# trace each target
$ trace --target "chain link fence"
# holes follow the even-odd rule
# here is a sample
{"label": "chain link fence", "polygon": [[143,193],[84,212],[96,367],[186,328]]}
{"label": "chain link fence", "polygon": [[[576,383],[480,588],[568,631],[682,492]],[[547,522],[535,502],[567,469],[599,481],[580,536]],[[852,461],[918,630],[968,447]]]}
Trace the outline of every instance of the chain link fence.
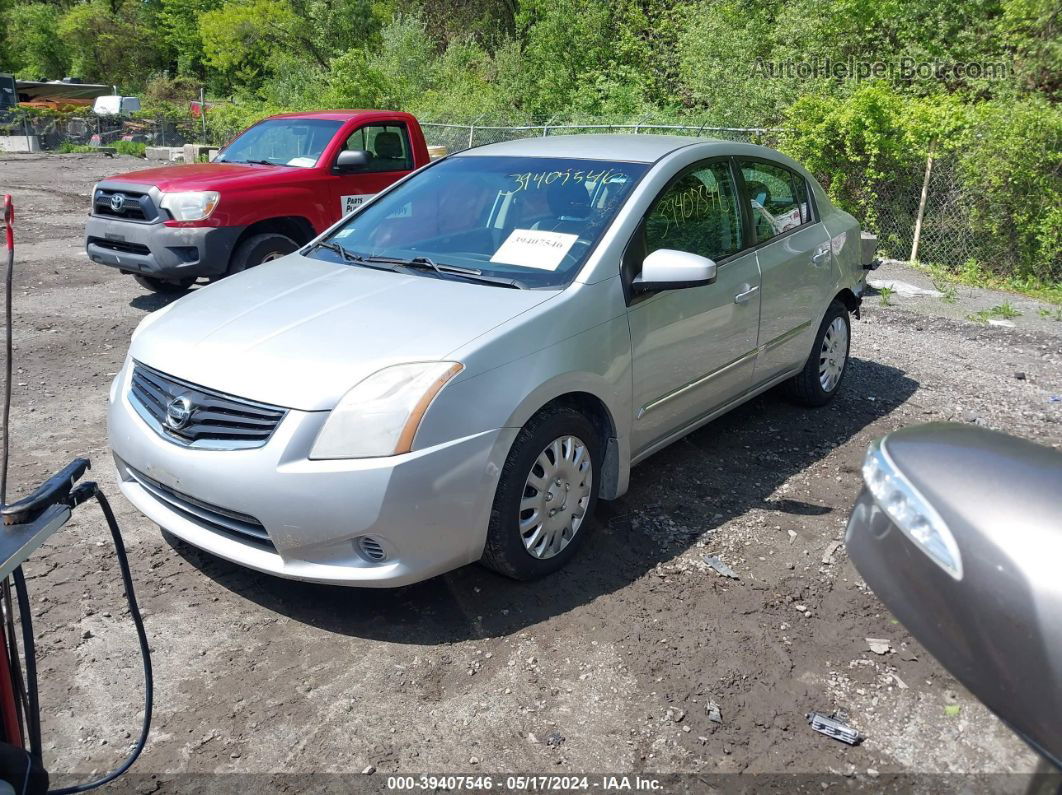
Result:
{"label": "chain link fence", "polygon": [[[985,256],[985,246],[971,226],[969,214],[970,202],[959,177],[957,162],[953,157],[933,161],[927,183],[924,166],[866,186],[873,199],[859,220],[879,235],[881,255],[906,261],[916,255],[919,260],[956,267],[969,259]],[[205,143],[220,147],[237,134],[238,130],[221,130],[203,123],[202,118],[155,118],[142,114],[136,117],[99,116],[91,113],[42,114],[13,109],[0,114],[0,136],[23,136],[35,138],[41,151],[68,151],[82,147],[112,147],[121,140],[152,146],[181,146],[187,143]],[[653,123],[536,124],[512,125],[421,122],[429,145],[443,147],[450,153],[485,144],[516,139],[590,133],[659,134],[712,138],[776,147],[785,131],[777,128],[743,128]]]}
{"label": "chain link fence", "polygon": [[35,147],[41,151],[63,151],[75,147],[110,147],[120,141],[142,143],[148,146],[181,146],[186,143],[201,142],[205,135],[200,119],[167,118],[138,115],[127,117],[112,115],[99,115],[88,112],[64,113],[43,113],[17,109],[0,112],[0,136],[16,139],[25,138],[27,151]]}
{"label": "chain link fence", "polygon": [[[859,220],[878,234],[882,256],[908,260],[914,252],[921,261],[958,266],[982,252],[971,226],[968,211],[969,203],[961,185],[956,160],[949,158],[932,163],[924,205],[920,199],[926,174],[918,167],[867,187],[874,200]],[[777,128],[742,128],[644,123],[515,125],[507,126],[422,122],[429,145],[443,146],[450,153],[490,143],[525,138],[589,133],[662,134],[712,138],[777,147],[784,130]],[[915,250],[916,229],[919,244]]]}

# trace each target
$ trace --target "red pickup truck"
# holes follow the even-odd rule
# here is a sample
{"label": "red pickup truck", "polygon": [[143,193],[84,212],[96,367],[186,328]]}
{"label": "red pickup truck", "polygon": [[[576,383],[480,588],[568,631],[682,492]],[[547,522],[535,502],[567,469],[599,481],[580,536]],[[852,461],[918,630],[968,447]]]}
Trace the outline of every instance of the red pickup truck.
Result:
{"label": "red pickup truck", "polygon": [[120,269],[151,290],[165,292],[185,290],[200,277],[216,279],[291,253],[396,180],[429,162],[424,136],[415,118],[407,113],[387,111],[322,111],[274,116],[253,125],[222,149],[213,162],[170,166],[118,175],[101,181],[93,188],[91,212],[86,229],[86,252],[92,261]]}

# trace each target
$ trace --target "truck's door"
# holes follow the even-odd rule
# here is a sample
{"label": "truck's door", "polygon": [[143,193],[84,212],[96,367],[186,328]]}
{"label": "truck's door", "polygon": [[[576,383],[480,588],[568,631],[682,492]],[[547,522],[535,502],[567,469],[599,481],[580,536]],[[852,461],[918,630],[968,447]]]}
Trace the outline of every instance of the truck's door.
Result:
{"label": "truck's door", "polygon": [[333,167],[331,180],[333,197],[334,221],[348,214],[379,192],[411,171],[415,167],[409,132],[404,122],[395,120],[379,121],[362,124],[351,132],[333,157],[346,150],[365,150],[369,156],[369,162],[365,167],[353,172],[339,173]]}

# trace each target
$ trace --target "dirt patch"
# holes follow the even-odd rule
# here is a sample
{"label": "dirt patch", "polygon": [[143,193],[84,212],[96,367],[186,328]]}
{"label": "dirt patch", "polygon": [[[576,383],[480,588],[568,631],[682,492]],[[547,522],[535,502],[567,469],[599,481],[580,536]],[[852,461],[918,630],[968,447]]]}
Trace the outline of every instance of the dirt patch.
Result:
{"label": "dirt patch", "polygon": [[[836,773],[838,781],[873,786],[892,773],[1028,773],[1034,756],[916,645],[861,582],[837,543],[860,483],[859,465],[870,440],[898,427],[937,419],[977,422],[1058,446],[1062,439],[1062,343],[1050,328],[997,328],[912,310],[898,296],[888,308],[869,300],[862,322],[854,323],[851,367],[837,401],[821,411],[797,409],[770,393],[685,438],[634,469],[630,493],[603,508],[582,553],[562,573],[536,584],[513,583],[476,566],[396,591],[362,591],[282,581],[230,565],[164,536],[118,496],[105,444],[104,414],[108,388],[137,322],[164,301],[83,256],[81,237],[92,182],[138,165],[132,160],[73,156],[0,159],[0,192],[14,192],[19,213],[12,482],[23,491],[76,455],[88,455],[122,522],[156,658],[156,718],[150,744],[136,768],[140,785],[171,788],[182,774],[361,773],[477,772]],[[137,731],[141,681],[135,643],[105,527],[94,507],[87,507],[27,565],[37,615],[47,764],[54,772],[84,776],[113,767]],[[811,731],[802,716],[812,710],[843,710],[867,740],[854,749]],[[741,579],[722,578],[702,561],[709,552],[724,561]],[[887,639],[893,651],[881,656],[867,649],[866,637]],[[310,786],[257,778],[258,786],[296,791]],[[709,701],[718,706],[721,724],[709,719]]]}

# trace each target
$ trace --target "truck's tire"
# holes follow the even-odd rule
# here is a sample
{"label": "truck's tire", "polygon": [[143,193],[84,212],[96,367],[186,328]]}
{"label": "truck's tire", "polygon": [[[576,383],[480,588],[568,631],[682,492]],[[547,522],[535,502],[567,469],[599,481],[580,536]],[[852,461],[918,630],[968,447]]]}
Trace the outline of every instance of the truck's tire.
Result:
{"label": "truck's tire", "polygon": [[[517,580],[531,580],[548,574],[564,566],[576,552],[588,533],[599,490],[604,447],[594,426],[583,414],[570,407],[558,406],[544,410],[531,419],[517,435],[502,471],[491,512],[481,564]],[[541,542],[554,538],[555,544]]]}
{"label": "truck's tire", "polygon": [[809,407],[821,407],[830,402],[836,394],[846,373],[850,346],[850,322],[848,309],[839,301],[835,300],[829,305],[816,336],[813,348],[803,370],[783,384],[784,393],[792,402]]}
{"label": "truck's tire", "polygon": [[133,274],[135,281],[143,287],[151,291],[162,294],[173,294],[187,291],[194,283],[196,279],[192,277],[177,281],[167,281],[152,277],[139,274]]}
{"label": "truck's tire", "polygon": [[229,267],[225,275],[230,275],[241,272],[268,261],[279,258],[293,252],[298,248],[298,244],[287,236],[277,233],[264,233],[251,236],[242,242],[235,250],[230,260]]}

